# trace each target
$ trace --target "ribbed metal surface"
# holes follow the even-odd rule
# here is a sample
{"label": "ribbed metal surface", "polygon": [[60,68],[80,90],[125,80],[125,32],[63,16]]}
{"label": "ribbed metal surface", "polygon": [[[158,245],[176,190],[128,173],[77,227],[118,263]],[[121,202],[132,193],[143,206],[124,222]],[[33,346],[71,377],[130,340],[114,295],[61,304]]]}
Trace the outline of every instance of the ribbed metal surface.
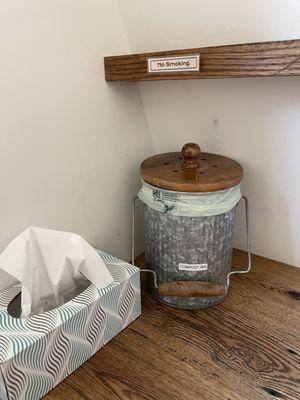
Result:
{"label": "ribbed metal surface", "polygon": [[[145,206],[145,218],[146,266],[157,273],[158,283],[177,280],[205,280],[225,284],[227,274],[231,268],[232,242],[236,211],[236,207],[229,211],[220,215],[205,217],[197,217],[175,216],[169,212],[163,213]],[[203,308],[212,306],[223,300],[224,297],[172,297],[160,296],[154,286],[150,275],[147,280],[147,286],[150,292],[161,301],[175,307],[186,308]],[[178,269],[179,263],[192,264],[208,264],[207,271],[198,272],[182,271]]]}

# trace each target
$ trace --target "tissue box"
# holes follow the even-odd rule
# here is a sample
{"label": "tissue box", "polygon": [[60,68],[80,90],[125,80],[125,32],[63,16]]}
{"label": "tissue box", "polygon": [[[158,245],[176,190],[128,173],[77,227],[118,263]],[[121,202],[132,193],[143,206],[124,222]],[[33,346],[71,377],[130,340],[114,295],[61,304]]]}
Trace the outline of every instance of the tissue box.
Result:
{"label": "tissue box", "polygon": [[51,311],[23,319],[16,319],[8,314],[7,307],[14,298],[20,291],[20,285],[16,285],[0,292],[0,400],[35,400],[41,398],[81,365],[129,324],[140,315],[141,311],[139,269],[108,254],[98,251],[115,281],[103,289],[98,289],[91,284],[87,289],[67,303]]}

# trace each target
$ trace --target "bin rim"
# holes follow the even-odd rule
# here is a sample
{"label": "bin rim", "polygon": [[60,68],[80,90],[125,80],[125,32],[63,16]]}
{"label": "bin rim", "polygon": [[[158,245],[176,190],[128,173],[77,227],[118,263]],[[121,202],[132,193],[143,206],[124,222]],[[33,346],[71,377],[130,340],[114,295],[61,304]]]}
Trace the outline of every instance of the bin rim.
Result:
{"label": "bin rim", "polygon": [[143,185],[138,194],[140,200],[149,207],[157,211],[177,216],[200,217],[210,216],[222,214],[229,211],[235,207],[240,200],[242,196],[240,188],[240,184],[228,189],[210,192],[182,192],[163,189],[152,185],[142,180]]}

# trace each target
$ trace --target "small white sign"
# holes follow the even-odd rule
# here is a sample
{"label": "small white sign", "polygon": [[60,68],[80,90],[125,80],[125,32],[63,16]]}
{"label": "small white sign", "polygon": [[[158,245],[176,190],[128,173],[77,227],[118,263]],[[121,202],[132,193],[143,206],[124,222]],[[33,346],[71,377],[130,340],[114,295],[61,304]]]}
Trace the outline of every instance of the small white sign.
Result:
{"label": "small white sign", "polygon": [[148,58],[148,73],[163,72],[174,72],[183,71],[181,72],[190,71],[200,71],[200,55],[187,55],[185,56],[166,57],[152,58]]}
{"label": "small white sign", "polygon": [[179,263],[178,268],[181,271],[187,271],[194,272],[203,271],[207,271],[208,269],[208,265],[207,263],[199,264],[191,264]]}

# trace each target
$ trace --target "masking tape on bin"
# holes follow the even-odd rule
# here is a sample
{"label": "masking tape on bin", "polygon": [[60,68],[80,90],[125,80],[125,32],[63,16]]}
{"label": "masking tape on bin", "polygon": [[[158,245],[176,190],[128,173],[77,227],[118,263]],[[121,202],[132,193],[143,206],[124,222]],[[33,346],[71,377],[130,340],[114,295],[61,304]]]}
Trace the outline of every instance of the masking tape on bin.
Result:
{"label": "masking tape on bin", "polygon": [[234,208],[242,197],[240,188],[240,184],[229,189],[215,192],[179,192],[162,189],[151,185],[143,181],[142,180],[143,185],[138,194],[139,199],[152,209],[177,216],[181,216],[200,217],[218,215],[229,211]]}

